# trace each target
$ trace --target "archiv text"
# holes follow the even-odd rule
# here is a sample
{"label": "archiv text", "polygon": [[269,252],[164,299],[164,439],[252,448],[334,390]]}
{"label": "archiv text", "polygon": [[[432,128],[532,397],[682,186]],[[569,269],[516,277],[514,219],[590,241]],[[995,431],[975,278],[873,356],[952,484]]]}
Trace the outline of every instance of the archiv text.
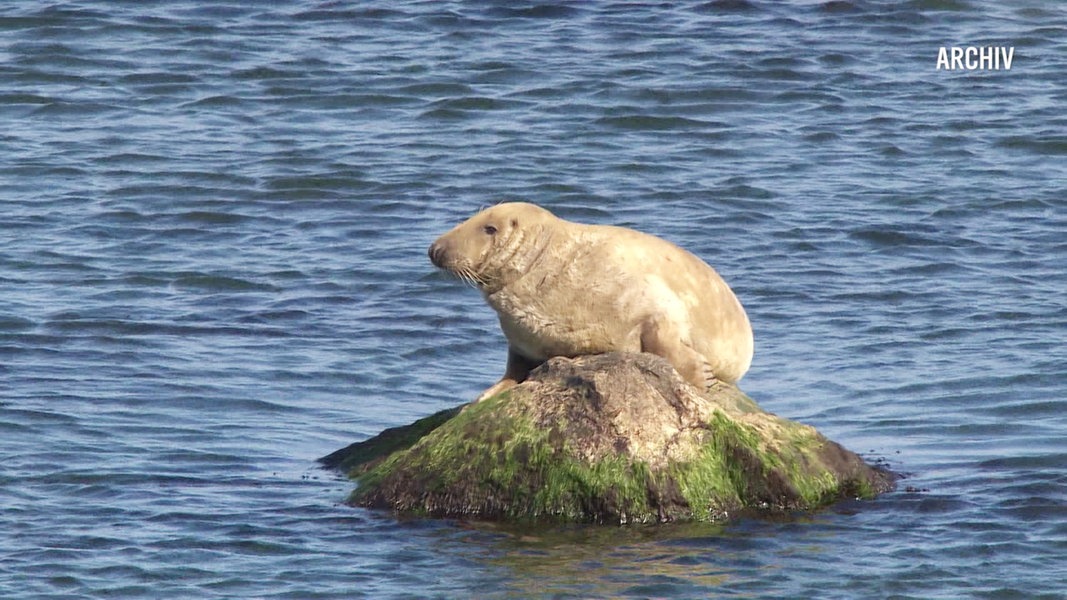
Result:
{"label": "archiv text", "polygon": [[1010,70],[1014,55],[1014,47],[997,47],[993,46],[977,47],[941,47],[938,52],[937,65],[937,70]]}

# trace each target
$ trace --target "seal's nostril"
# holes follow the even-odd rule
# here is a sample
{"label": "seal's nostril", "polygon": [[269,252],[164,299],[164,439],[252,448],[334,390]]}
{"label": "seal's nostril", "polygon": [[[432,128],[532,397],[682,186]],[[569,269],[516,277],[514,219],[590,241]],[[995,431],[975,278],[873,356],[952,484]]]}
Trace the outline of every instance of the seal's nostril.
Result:
{"label": "seal's nostril", "polygon": [[440,267],[443,256],[443,249],[435,243],[430,246],[428,252],[429,258],[434,265]]}

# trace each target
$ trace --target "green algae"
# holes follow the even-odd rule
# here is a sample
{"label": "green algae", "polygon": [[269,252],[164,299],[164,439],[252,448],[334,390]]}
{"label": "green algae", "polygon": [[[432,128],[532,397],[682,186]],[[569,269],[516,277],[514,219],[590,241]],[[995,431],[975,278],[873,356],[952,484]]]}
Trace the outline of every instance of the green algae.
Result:
{"label": "green algae", "polygon": [[[559,435],[500,409],[503,398],[485,400],[438,427],[407,449],[398,451],[357,477],[359,485],[349,500],[355,504],[366,504],[388,479],[398,472],[418,472],[420,494],[392,507],[428,516],[439,516],[442,499],[456,496],[456,490],[476,488],[485,499],[479,502],[472,493],[468,514],[512,520],[545,518],[567,521],[651,522],[669,520],[719,520],[737,511],[752,507],[780,510],[801,510],[819,507],[840,494],[840,481],[813,458],[812,451],[824,444],[809,430],[794,436],[798,443],[782,453],[769,450],[754,428],[739,423],[718,412],[707,425],[706,440],[697,456],[687,461],[672,461],[657,472],[645,463],[618,457],[589,462],[580,461]],[[862,497],[874,495],[869,483],[857,486]]]}
{"label": "green algae", "polygon": [[356,478],[359,485],[350,498],[351,503],[364,504],[398,472],[421,473],[421,494],[393,507],[431,516],[437,514],[438,494],[454,495],[456,490],[475,488],[488,500],[470,511],[488,517],[516,519],[544,517],[568,521],[584,521],[592,510],[621,515],[637,515],[639,520],[648,520],[647,485],[650,476],[647,466],[618,457],[586,464],[573,458],[571,450],[553,430],[536,427],[529,419],[512,415],[498,407],[507,399],[502,395],[471,405],[457,416],[435,429],[408,449],[396,452]]}

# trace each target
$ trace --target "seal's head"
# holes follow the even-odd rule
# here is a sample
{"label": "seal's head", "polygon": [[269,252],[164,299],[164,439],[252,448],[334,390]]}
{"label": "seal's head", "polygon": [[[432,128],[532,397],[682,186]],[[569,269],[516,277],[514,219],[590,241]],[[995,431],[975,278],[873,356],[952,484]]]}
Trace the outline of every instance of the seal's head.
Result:
{"label": "seal's head", "polygon": [[560,222],[552,213],[536,205],[525,203],[502,203],[481,211],[437,239],[429,248],[429,256],[432,263],[490,294],[504,287],[526,272],[546,248],[549,242],[544,225],[551,221]]}

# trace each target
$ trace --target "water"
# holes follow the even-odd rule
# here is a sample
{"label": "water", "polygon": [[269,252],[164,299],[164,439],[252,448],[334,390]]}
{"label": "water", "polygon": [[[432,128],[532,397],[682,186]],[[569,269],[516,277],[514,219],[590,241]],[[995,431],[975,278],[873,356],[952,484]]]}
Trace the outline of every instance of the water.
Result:
{"label": "water", "polygon": [[[7,3],[0,9],[0,436],[0,596],[7,598],[728,597],[1062,598],[1067,594],[1067,266],[1067,7],[1045,2],[983,3],[961,0],[772,2],[721,0],[703,4],[349,3],[101,2]],[[520,530],[468,523],[413,521],[342,505],[351,484],[315,467],[315,457],[473,397],[500,374],[505,348],[491,312],[473,291],[433,271],[424,253],[433,238],[483,205],[521,197],[575,220],[633,226],[676,241],[718,267],[746,304],[757,335],[756,359],[742,386],[768,410],[814,425],[830,437],[909,476],[896,493],[782,520],[645,528],[542,527]],[[1015,47],[1011,71],[937,72],[937,49],[955,45]]]}

